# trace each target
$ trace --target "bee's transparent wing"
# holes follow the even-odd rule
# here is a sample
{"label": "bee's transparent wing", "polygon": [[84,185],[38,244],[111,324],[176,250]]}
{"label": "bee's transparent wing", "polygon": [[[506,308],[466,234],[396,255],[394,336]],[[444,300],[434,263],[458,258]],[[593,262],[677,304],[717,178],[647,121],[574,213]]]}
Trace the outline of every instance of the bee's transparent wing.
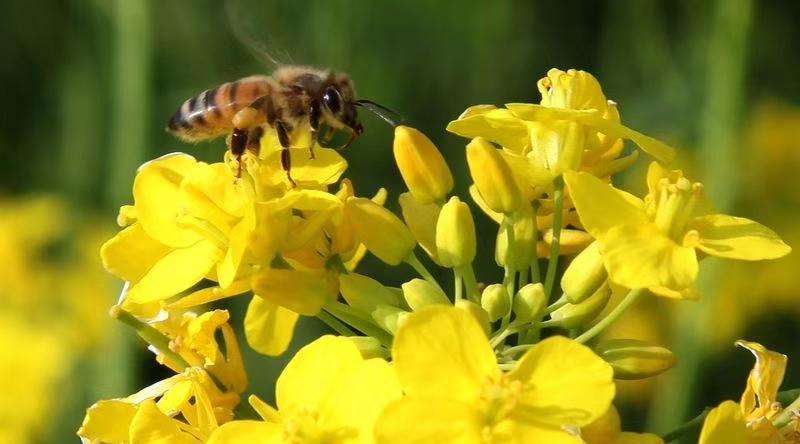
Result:
{"label": "bee's transparent wing", "polygon": [[225,6],[225,10],[230,28],[235,37],[261,62],[273,69],[283,65],[291,65],[296,63],[288,50],[287,41],[281,37],[280,27],[277,22],[281,12],[278,3],[259,0],[227,0]]}

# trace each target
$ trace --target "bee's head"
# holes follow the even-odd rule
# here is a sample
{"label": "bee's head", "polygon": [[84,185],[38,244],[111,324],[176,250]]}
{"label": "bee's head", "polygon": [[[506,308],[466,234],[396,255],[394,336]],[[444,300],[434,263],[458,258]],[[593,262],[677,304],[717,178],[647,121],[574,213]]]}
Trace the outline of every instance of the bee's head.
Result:
{"label": "bee's head", "polygon": [[355,89],[352,80],[345,74],[338,73],[334,75],[331,82],[323,89],[321,97],[321,102],[325,113],[329,118],[333,127],[349,128],[354,134],[359,135],[363,132],[363,128],[358,118],[356,109],[357,103],[355,99]]}

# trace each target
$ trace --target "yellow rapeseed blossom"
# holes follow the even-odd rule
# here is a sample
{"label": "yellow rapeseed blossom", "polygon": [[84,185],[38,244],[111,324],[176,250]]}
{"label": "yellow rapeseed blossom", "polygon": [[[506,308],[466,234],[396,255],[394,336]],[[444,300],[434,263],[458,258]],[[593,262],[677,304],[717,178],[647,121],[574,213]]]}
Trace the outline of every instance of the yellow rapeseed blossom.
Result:
{"label": "yellow rapeseed blossom", "polygon": [[571,197],[587,231],[598,240],[603,262],[611,280],[627,288],[647,288],[659,295],[680,298],[696,297],[697,292],[694,286],[698,272],[697,249],[706,254],[730,259],[753,260],[774,259],[788,254],[791,250],[773,231],[751,220],[722,214],[694,216],[693,211],[702,186],[685,178],[680,171],[669,171],[652,162],[648,174],[649,194],[642,200],[616,189],[590,174],[569,172],[564,175]]}
{"label": "yellow rapeseed blossom", "polygon": [[548,338],[527,352],[512,371],[505,373],[498,367],[496,358],[479,323],[466,312],[449,307],[432,307],[409,316],[397,333],[392,352],[400,383],[405,393],[404,398],[389,405],[377,424],[377,443],[448,443],[519,442],[579,443],[580,439],[565,428],[588,425],[607,410],[614,393],[611,368],[584,346],[562,337]]}
{"label": "yellow rapeseed blossom", "polygon": [[343,444],[348,443],[374,443],[373,430],[375,422],[386,404],[401,397],[401,391],[396,379],[394,368],[382,359],[364,359],[355,345],[346,339],[329,336],[324,336],[300,350],[285,368],[277,382],[276,388],[277,410],[255,397],[250,398],[251,405],[262,416],[262,421],[232,421],[217,429],[208,440],[206,444],[229,444],[246,442],[254,444],[311,443]]}

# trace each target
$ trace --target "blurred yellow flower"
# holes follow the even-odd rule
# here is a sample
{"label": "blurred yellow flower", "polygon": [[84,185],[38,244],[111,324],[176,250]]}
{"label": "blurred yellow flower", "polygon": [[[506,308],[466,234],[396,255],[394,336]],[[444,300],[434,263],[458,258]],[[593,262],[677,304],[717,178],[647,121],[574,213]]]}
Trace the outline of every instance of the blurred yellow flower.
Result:
{"label": "blurred yellow flower", "polygon": [[245,442],[255,444],[304,443],[362,443],[366,444],[373,443],[373,428],[379,414],[388,402],[400,398],[401,392],[393,368],[383,359],[364,359],[355,344],[344,337],[324,336],[301,349],[289,363],[279,377],[276,387],[277,410],[252,395],[250,403],[264,421],[238,420],[227,423],[215,431],[208,440],[206,444],[229,444]]}
{"label": "blurred yellow flower", "polygon": [[536,345],[521,358],[513,370],[503,374],[482,327],[468,312],[451,307],[444,306],[430,308],[409,315],[396,334],[392,352],[399,379],[406,396],[388,406],[378,423],[376,435],[378,443],[439,443],[520,442],[579,443],[581,439],[567,431],[565,427],[581,427],[592,422],[607,410],[614,395],[611,367],[584,346],[563,337],[551,337]]}
{"label": "blurred yellow flower", "polygon": [[698,272],[698,258],[695,250],[714,256],[744,260],[774,259],[787,254],[792,250],[770,229],[748,219],[720,214],[692,217],[694,207],[702,186],[687,180],[680,171],[667,171],[655,162],[650,165],[647,182],[650,191],[644,201],[616,189],[590,174],[567,172],[564,177],[571,196],[585,229],[600,242],[600,250],[605,267],[611,281],[628,288],[647,288],[659,295],[680,298],[696,297],[697,291],[694,287]]}

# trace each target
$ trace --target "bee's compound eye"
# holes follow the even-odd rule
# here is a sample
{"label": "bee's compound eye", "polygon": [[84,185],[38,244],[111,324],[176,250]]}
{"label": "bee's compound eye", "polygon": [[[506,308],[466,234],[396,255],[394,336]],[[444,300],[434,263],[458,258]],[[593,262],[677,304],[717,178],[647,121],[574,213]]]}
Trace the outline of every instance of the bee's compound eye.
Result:
{"label": "bee's compound eye", "polygon": [[341,97],[339,93],[336,89],[332,87],[328,87],[324,92],[322,98],[324,104],[332,114],[338,114],[341,110]]}

